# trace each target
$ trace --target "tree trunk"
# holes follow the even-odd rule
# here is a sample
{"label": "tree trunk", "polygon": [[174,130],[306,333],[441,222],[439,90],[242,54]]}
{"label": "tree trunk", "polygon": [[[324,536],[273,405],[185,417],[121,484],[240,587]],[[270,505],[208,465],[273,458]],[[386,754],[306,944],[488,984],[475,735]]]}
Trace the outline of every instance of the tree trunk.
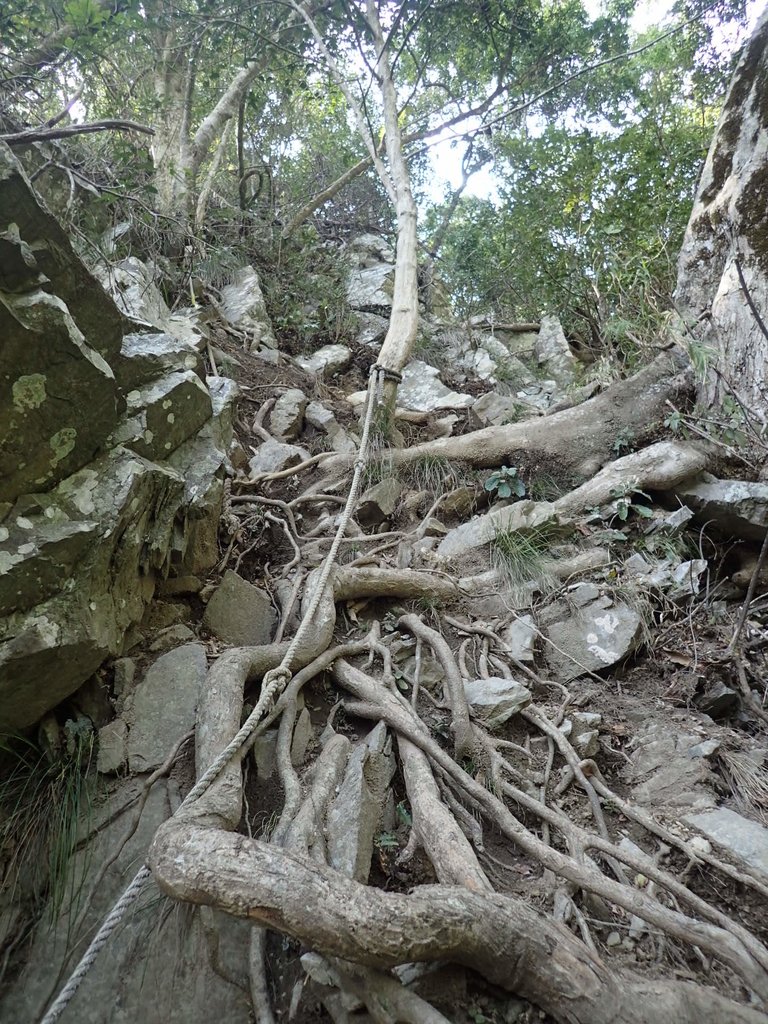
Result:
{"label": "tree trunk", "polygon": [[730,389],[765,423],[768,412],[766,373],[768,366],[768,89],[768,11],[761,18],[737,65],[703,172],[679,260],[676,303],[697,341],[717,354],[700,389],[700,399],[708,405],[719,404]]}
{"label": "tree trunk", "polygon": [[[398,374],[408,362],[416,337],[418,326],[417,210],[411,188],[410,175],[404,155],[402,135],[399,122],[399,104],[388,49],[374,0],[366,0],[366,20],[373,35],[377,58],[375,72],[382,98],[388,168],[394,190],[397,225],[396,255],[392,310],[388,329],[379,354],[378,363]],[[386,380],[384,391],[385,406],[394,412],[396,389],[394,381]]]}

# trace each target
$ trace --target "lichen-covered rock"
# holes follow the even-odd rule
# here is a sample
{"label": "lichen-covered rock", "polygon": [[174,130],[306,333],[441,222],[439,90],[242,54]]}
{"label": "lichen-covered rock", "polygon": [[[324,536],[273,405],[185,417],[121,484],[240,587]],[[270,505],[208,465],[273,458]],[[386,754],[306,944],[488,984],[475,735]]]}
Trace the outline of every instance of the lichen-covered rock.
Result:
{"label": "lichen-covered rock", "polygon": [[439,370],[420,360],[412,360],[406,367],[403,373],[403,379],[398,389],[398,404],[406,408],[419,411],[432,411],[443,408],[455,409],[460,408],[467,408],[473,404],[474,400],[470,395],[458,393],[447,387],[439,378]]}
{"label": "lichen-covered rock", "polygon": [[113,436],[115,442],[125,445],[144,457],[156,460],[166,458],[185,440],[194,434],[212,417],[212,406],[210,394],[198,376],[191,370],[172,372],[142,388],[127,393],[128,407],[126,420],[118,426]]}
{"label": "lichen-covered rock", "polygon": [[[225,470],[232,434],[234,383],[219,378],[203,383],[192,324],[182,332],[157,293],[152,319],[177,334],[140,333],[84,267],[57,221],[40,203],[14,156],[0,143],[0,567],[0,729],[25,729],[80,686],[106,658],[120,653],[127,630],[141,620],[156,585],[173,564],[177,573],[206,570],[218,557],[216,539]],[[137,315],[131,303],[151,278],[135,260],[122,267],[122,306]]]}
{"label": "lichen-covered rock", "polygon": [[578,584],[561,600],[548,607],[541,615],[542,630],[550,642],[545,649],[547,663],[557,679],[565,683],[587,672],[598,672],[620,661],[634,649],[640,639],[642,619],[637,609],[600,591],[593,583]]}

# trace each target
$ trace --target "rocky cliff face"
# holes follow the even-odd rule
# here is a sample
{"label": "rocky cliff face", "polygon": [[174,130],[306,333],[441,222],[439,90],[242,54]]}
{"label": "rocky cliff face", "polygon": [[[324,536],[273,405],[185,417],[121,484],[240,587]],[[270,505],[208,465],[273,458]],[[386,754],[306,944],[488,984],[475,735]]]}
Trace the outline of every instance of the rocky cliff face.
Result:
{"label": "rocky cliff face", "polygon": [[30,725],[80,686],[108,656],[119,653],[126,630],[140,619],[159,579],[173,572],[198,571],[214,563],[224,469],[231,436],[234,383],[223,378],[204,378],[199,348],[205,341],[183,324],[174,333],[147,333],[147,324],[133,324],[78,258],[63,230],[36,195],[16,158],[5,148],[0,148],[0,565],[0,730],[20,729]]}

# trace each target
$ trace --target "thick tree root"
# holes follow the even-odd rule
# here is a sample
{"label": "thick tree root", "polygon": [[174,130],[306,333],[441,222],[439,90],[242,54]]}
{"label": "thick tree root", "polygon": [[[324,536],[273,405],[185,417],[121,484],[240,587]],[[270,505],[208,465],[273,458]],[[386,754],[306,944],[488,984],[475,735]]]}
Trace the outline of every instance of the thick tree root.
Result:
{"label": "thick tree root", "polygon": [[[376,1020],[377,993],[400,983],[375,972],[409,961],[451,960],[476,970],[491,982],[526,997],[563,1022],[649,1024],[658,1020],[758,1022],[765,1016],[695,984],[644,981],[631,974],[611,970],[584,940],[519,900],[496,894],[434,779],[433,768],[452,786],[454,804],[473,807],[548,871],[569,881],[571,893],[585,888],[678,939],[695,945],[730,966],[760,999],[768,1002],[768,953],[750,933],[698,897],[649,858],[616,848],[607,836],[590,833],[497,774],[497,789],[560,836],[569,852],[553,848],[526,827],[500,798],[470,776],[433,740],[411,705],[393,688],[389,690],[342,659],[367,648],[385,659],[385,677],[391,676],[388,651],[374,629],[368,638],[328,651],[335,620],[334,598],[426,595],[436,582],[446,601],[462,591],[439,574],[367,569],[339,570],[320,603],[313,632],[296,659],[300,668],[258,731],[279,719],[281,776],[288,800],[278,830],[282,846],[254,841],[234,832],[241,815],[242,785],[239,763],[223,774],[202,799],[160,828],[149,857],[158,884],[170,895],[198,905],[213,906],[291,936],[324,955],[361,965],[360,970],[330,961],[343,990],[359,994]],[[444,885],[418,887],[410,896],[388,894],[352,881],[323,864],[322,830],[326,807],[344,771],[350,742],[340,735],[327,742],[306,790],[290,763],[289,751],[299,689],[332,662],[336,681],[354,696],[351,712],[386,724],[395,731],[417,837]],[[280,662],[285,644],[227,652],[213,667],[198,713],[197,770],[202,773],[239,728],[244,683]],[[590,849],[643,875],[691,909],[695,917],[669,907],[647,892],[605,875],[586,854]],[[263,968],[262,937],[255,932],[252,977],[255,1007],[265,1024],[270,1018]],[[441,636],[410,615],[402,624],[438,650]],[[501,758],[488,736],[468,721],[465,736],[473,736],[476,750],[485,745],[491,763]],[[418,1019],[418,1005],[404,993],[403,1019]],[[454,657],[447,644],[443,660],[461,683]],[[451,709],[463,722],[465,709],[453,693]],[[565,752],[572,771],[582,772],[568,745]],[[531,721],[552,731],[543,718],[532,712]]]}
{"label": "thick tree root", "polygon": [[[552,414],[508,425],[487,427],[458,437],[441,438],[408,448],[387,450],[387,455],[395,466],[407,464],[429,456],[436,456],[480,468],[517,464],[522,453],[545,456],[559,464],[562,469],[580,479],[590,478],[605,463],[616,457],[616,437],[628,432],[640,439],[647,437],[654,425],[660,425],[667,413],[666,402],[684,403],[692,391],[693,383],[687,356],[678,348],[671,348],[659,354],[654,361],[629,379],[616,382],[601,393],[578,405]],[[332,474],[348,463],[347,456],[332,456],[323,465],[323,471]]]}
{"label": "thick tree root", "polygon": [[290,936],[323,953],[382,970],[409,961],[450,960],[472,968],[493,983],[533,1001],[560,1021],[588,1024],[656,1024],[660,1020],[673,1020],[678,1024],[701,1024],[702,1020],[761,1024],[765,1015],[721,997],[712,990],[680,982],[641,981],[625,973],[612,972],[568,930],[543,918],[520,900],[506,896],[473,892],[454,886],[424,886],[407,895],[391,894],[354,882],[299,855],[240,835],[173,820],[160,827],[150,852],[150,866],[165,894],[194,904],[214,906]]}

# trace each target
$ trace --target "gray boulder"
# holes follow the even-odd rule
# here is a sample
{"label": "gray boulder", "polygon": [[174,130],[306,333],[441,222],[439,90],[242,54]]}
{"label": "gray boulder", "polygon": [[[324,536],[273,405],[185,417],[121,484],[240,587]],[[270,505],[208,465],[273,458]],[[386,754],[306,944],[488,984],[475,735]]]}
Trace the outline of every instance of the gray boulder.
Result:
{"label": "gray boulder", "polygon": [[489,677],[464,682],[464,692],[472,713],[490,729],[498,728],[511,717],[530,705],[532,698],[531,691],[523,684],[515,680],[502,677]]}
{"label": "gray boulder", "polygon": [[674,497],[692,509],[699,521],[706,521],[716,526],[721,532],[748,540],[762,541],[768,529],[768,483],[727,480],[720,480],[705,472],[698,478],[682,484],[675,489]]}
{"label": "gray boulder", "polygon": [[299,389],[287,389],[276,401],[269,418],[269,429],[277,440],[291,442],[299,436],[303,427],[304,413],[308,403],[306,395]]}
{"label": "gray boulder", "polygon": [[298,356],[293,360],[300,368],[310,375],[322,378],[329,378],[335,374],[344,372],[349,366],[352,355],[350,350],[346,345],[338,344],[332,344],[321,347],[308,356]]}
{"label": "gray boulder", "polygon": [[589,671],[598,672],[620,661],[634,649],[641,637],[642,619],[637,610],[607,594],[603,594],[592,584],[580,584],[568,592],[567,598],[556,602],[541,614],[541,628],[550,643],[545,646],[545,658],[553,674],[562,682],[567,682]]}
{"label": "gray boulder", "polygon": [[269,317],[257,273],[251,266],[244,266],[236,272],[231,282],[221,290],[220,313],[232,326],[248,335],[248,348],[252,351],[262,348],[271,349],[278,348],[271,321]]}
{"label": "gray boulder", "polygon": [[203,619],[203,625],[223,641],[238,646],[260,645],[269,643],[276,625],[276,614],[266,593],[243,579],[231,570],[227,570],[221,583],[209,601]]}

